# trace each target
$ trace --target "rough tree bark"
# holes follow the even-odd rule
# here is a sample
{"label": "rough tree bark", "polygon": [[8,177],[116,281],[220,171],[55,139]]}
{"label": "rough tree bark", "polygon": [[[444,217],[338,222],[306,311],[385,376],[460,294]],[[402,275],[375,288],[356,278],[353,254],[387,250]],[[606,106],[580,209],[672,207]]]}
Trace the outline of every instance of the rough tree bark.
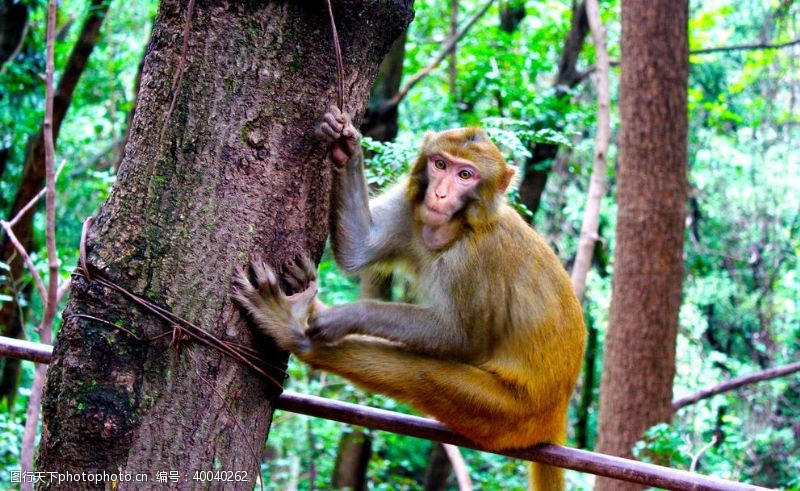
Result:
{"label": "rough tree bark", "polygon": [[[683,267],[683,238],[687,189],[687,106],[688,48],[687,32],[688,2],[668,0],[622,0],[622,40],[618,185],[618,218],[612,300],[608,333],[606,337],[604,371],[601,384],[598,452],[630,458],[632,446],[649,426],[672,418],[672,387],[675,368],[675,346]],[[637,486],[600,477],[594,489],[605,490],[641,489]]]}
{"label": "rough tree bark", "polygon": [[[59,131],[71,102],[73,93],[99,38],[99,32],[107,13],[109,1],[105,0],[92,0],[80,33],[62,73],[54,95],[53,112],[53,137],[57,139]],[[36,135],[31,137],[27,145],[21,181],[9,213],[9,220],[17,215],[34,196],[41,191],[45,180],[44,132],[40,130]],[[19,307],[15,301],[3,303],[0,307],[0,335],[19,338],[23,336],[23,327],[19,312]],[[8,407],[13,408],[13,401],[16,394],[19,375],[19,360],[4,360],[0,385],[0,400],[7,399]],[[22,276],[25,266],[7,236],[3,235],[0,250],[4,261],[9,264],[8,282],[17,280]],[[26,249],[30,251],[33,245],[33,218],[37,208],[33,208],[22,217],[13,228],[14,233]],[[12,294],[15,290],[11,285],[3,284],[0,289],[3,293]]]}
{"label": "rough tree bark", "polygon": [[[298,254],[320,257],[327,230],[331,176],[324,145],[314,139],[314,126],[325,106],[335,100],[335,69],[328,16],[323,6],[304,2],[198,2],[189,16],[186,1],[163,0],[145,60],[136,112],[115,189],[99,212],[87,243],[89,269],[220,337],[250,345],[251,329],[229,297],[232,272],[253,256],[263,256],[278,267]],[[196,343],[184,342],[180,350],[169,349],[169,338],[138,341],[121,328],[149,338],[170,331],[170,327],[110,289],[76,274],[73,292],[56,345],[44,395],[44,421],[38,468],[45,471],[150,473],[150,489],[157,471],[178,470],[186,481],[158,485],[166,488],[191,489],[212,484],[192,481],[194,470],[248,471],[249,482],[217,482],[214,489],[252,489],[278,389],[230,358]],[[346,110],[360,116],[381,58],[412,18],[411,1],[339,0],[333,3],[344,57]],[[287,357],[261,342],[265,360],[279,368]],[[189,27],[188,50],[182,56],[184,28]],[[177,76],[184,59],[184,76]]]}

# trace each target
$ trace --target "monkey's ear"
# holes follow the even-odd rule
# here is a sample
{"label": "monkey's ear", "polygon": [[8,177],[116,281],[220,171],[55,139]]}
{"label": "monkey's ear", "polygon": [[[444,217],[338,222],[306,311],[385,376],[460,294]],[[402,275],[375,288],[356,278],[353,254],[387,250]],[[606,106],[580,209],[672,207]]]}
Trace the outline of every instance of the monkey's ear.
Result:
{"label": "monkey's ear", "polygon": [[519,176],[517,170],[515,166],[508,165],[500,185],[500,190],[503,194],[508,191],[509,187],[517,187],[519,183]]}

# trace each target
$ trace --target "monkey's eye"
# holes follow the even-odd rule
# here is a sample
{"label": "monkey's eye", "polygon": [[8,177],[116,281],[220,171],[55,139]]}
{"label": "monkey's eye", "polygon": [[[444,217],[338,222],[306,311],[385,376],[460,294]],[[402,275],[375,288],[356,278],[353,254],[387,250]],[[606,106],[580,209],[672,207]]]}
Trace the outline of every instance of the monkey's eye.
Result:
{"label": "monkey's eye", "polygon": [[434,165],[437,169],[442,170],[444,170],[446,167],[446,162],[440,159],[436,159],[438,160],[435,160]]}
{"label": "monkey's eye", "polygon": [[458,177],[464,180],[468,180],[469,179],[473,176],[473,172],[469,170],[465,169],[462,169],[462,170],[458,172]]}

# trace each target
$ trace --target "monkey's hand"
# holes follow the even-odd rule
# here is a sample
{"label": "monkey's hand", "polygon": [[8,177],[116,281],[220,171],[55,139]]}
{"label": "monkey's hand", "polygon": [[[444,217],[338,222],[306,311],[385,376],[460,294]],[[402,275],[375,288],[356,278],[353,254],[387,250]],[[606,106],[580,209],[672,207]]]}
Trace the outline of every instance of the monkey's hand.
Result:
{"label": "monkey's hand", "polygon": [[362,317],[361,309],[358,304],[346,304],[348,305],[335,306],[319,312],[311,319],[311,323],[309,327],[306,331],[306,335],[313,340],[328,343],[333,343],[350,334],[357,333],[357,326]]}
{"label": "monkey's hand", "polygon": [[360,147],[360,134],[352,124],[348,115],[341,112],[335,105],[331,105],[327,109],[318,127],[317,132],[318,137],[330,145],[330,151],[331,159],[336,167],[340,169],[353,159]]}
{"label": "monkey's hand", "polygon": [[317,289],[316,284],[316,271],[312,262],[305,258],[298,261],[289,262],[286,266],[287,275],[285,279],[297,293],[287,296],[282,292],[275,271],[263,260],[254,260],[251,265],[255,278],[255,283],[251,282],[244,270],[238,270],[234,278],[233,298],[247,311],[260,329],[274,340],[281,349],[296,353],[303,353],[310,350],[311,342],[304,333],[309,318],[313,313]]}

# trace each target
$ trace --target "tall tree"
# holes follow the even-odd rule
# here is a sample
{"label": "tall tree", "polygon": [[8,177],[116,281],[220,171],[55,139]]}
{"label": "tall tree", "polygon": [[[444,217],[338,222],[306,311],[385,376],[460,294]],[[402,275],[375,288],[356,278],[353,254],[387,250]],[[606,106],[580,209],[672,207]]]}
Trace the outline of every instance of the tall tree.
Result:
{"label": "tall tree", "polygon": [[[62,73],[54,95],[53,112],[53,135],[56,140],[60,129],[71,103],[73,94],[93,50],[98,41],[101,27],[108,11],[109,0],[92,0],[80,33]],[[41,129],[30,138],[27,145],[20,184],[9,213],[9,219],[16,216],[42,188],[45,180],[45,170],[44,133]],[[0,307],[0,335],[12,337],[23,337],[23,322],[20,316],[20,309],[16,301],[4,302]],[[16,394],[19,375],[19,360],[5,360],[0,381],[0,400],[7,399],[8,407],[13,408],[13,400]],[[22,276],[24,268],[23,260],[17,253],[9,238],[3,235],[0,245],[3,260],[9,264],[8,282],[16,281]],[[34,207],[22,216],[13,228],[14,233],[27,250],[31,250],[33,245],[33,220],[35,213]],[[0,285],[0,292],[5,293],[17,292],[16,286],[7,283]]]}
{"label": "tall tree", "polygon": [[[196,488],[193,471],[218,469],[248,471],[249,482],[225,483],[225,489],[252,489],[278,387],[218,350],[188,339],[152,310],[162,307],[219,339],[251,346],[251,330],[229,297],[233,269],[260,255],[279,268],[298,254],[320,257],[327,230],[331,174],[323,145],[314,138],[314,125],[328,103],[335,101],[336,71],[327,10],[304,2],[220,2],[163,0],[145,58],[137,106],[125,154],[113,192],[99,212],[86,242],[89,274],[74,275],[73,292],[56,345],[44,396],[44,419],[38,469],[65,472],[154,472],[164,468],[181,472],[181,482],[166,484],[171,488]],[[394,39],[412,19],[411,0],[387,2],[376,0],[341,0],[333,2],[344,57],[346,110],[358,116],[363,112],[378,65]],[[286,363],[286,355],[260,345],[265,361],[278,368]],[[148,309],[111,285],[109,281],[154,305]]]}
{"label": "tall tree", "polygon": [[[612,299],[601,387],[598,452],[630,457],[632,446],[649,426],[672,418],[672,386],[675,369],[675,346],[683,267],[683,239],[687,190],[687,162],[688,2],[668,0],[623,0],[622,9],[619,157],[618,172],[618,213]],[[595,484],[598,490],[636,489],[640,487],[602,478]]]}
{"label": "tall tree", "polygon": [[[563,45],[558,66],[558,71],[553,84],[556,89],[556,93],[559,98],[569,97],[566,89],[574,87],[584,79],[584,74],[577,70],[577,62],[586,37],[590,30],[586,13],[585,0],[572,0],[572,19],[571,26]],[[547,164],[556,158],[559,146],[554,143],[546,143],[542,142],[535,144],[531,150],[532,155],[524,162],[524,175],[519,187],[520,200],[534,215],[538,209],[549,175],[551,166]],[[523,8],[519,13],[519,20],[514,25],[518,25],[525,13]]]}

